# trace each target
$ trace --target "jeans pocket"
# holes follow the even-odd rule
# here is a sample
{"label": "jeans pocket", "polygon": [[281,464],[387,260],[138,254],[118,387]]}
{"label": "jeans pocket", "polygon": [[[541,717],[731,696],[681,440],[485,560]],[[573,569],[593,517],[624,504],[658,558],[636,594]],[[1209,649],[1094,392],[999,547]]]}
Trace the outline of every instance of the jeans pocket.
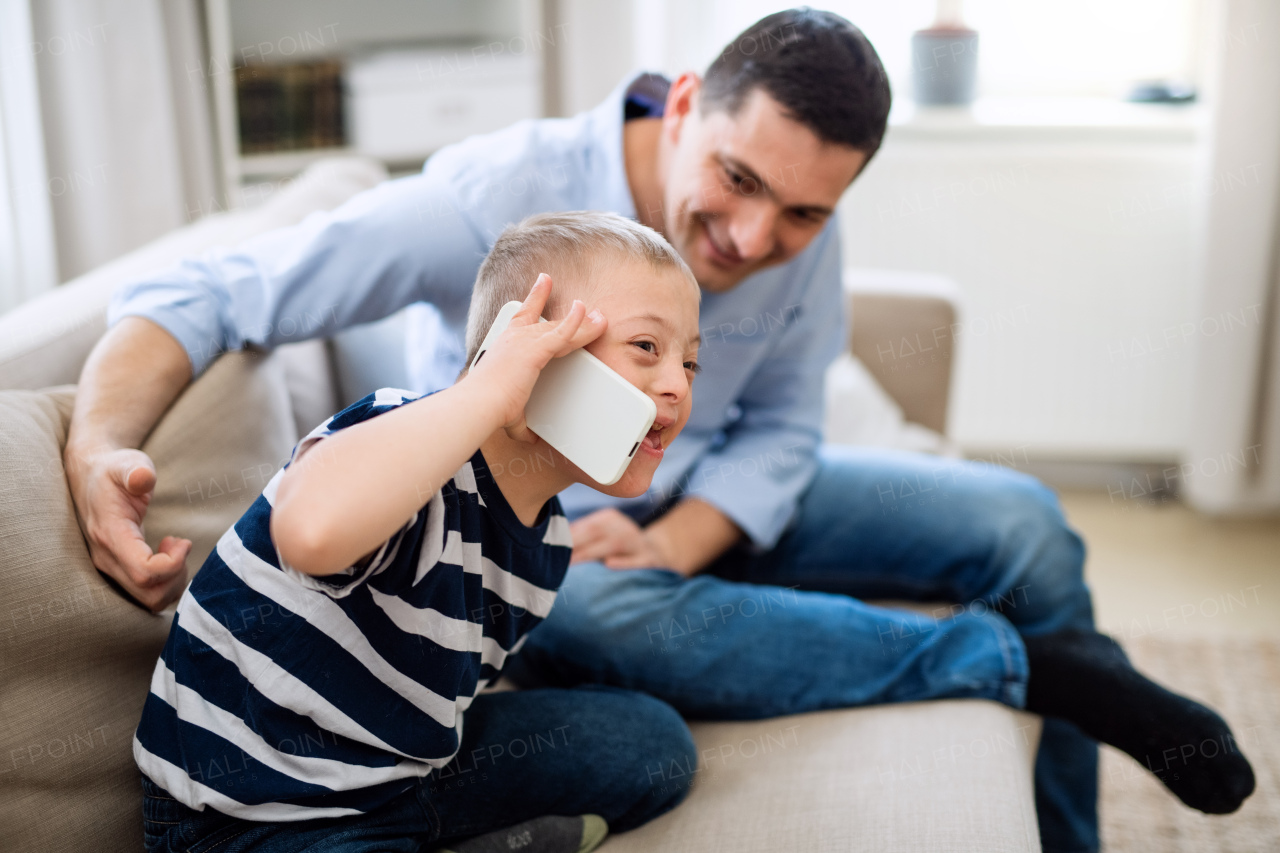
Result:
{"label": "jeans pocket", "polygon": [[172,842],[170,837],[183,822],[190,810],[148,779],[143,776],[143,825],[145,850],[149,853],[165,853],[172,848]]}
{"label": "jeans pocket", "polygon": [[223,846],[253,829],[254,825],[249,822],[229,818],[227,822],[217,821],[200,827],[192,834],[197,837],[189,845],[183,848],[186,853],[204,853],[215,850],[231,850],[236,848]]}

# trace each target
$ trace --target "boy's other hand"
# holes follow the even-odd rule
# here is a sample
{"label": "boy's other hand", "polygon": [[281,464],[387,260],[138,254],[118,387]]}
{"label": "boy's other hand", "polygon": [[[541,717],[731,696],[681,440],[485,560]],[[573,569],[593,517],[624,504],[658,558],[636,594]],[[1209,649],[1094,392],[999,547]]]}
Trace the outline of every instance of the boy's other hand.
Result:
{"label": "boy's other hand", "polygon": [[607,322],[599,310],[588,314],[582,301],[574,300],[568,314],[561,321],[542,323],[541,316],[551,292],[553,280],[545,273],[539,275],[528,296],[503,333],[470,372],[467,378],[482,383],[496,394],[504,429],[512,439],[530,443],[537,441],[537,436],[528,429],[525,420],[525,406],[542,369],[554,358],[563,356],[590,343],[606,330]]}
{"label": "boy's other hand", "polygon": [[628,516],[614,508],[606,508],[582,517],[569,526],[574,545],[570,564],[595,561],[601,562],[609,569],[671,568],[669,561],[656,540]]}

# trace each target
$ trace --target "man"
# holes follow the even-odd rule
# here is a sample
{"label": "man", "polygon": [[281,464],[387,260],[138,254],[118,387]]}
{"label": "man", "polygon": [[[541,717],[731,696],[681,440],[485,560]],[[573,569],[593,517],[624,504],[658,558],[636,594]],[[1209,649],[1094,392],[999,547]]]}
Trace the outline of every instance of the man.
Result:
{"label": "man", "polygon": [[[619,504],[571,488],[562,498],[574,524],[575,562],[556,605],[513,664],[524,683],[603,683],[647,691],[689,715],[746,718],[871,703],[963,696],[993,699],[1048,715],[1035,770],[1043,845],[1053,851],[1097,850],[1097,738],[1112,742],[1141,760],[1168,747],[1230,734],[1218,716],[1141,678],[1113,643],[1094,632],[1089,592],[1083,582],[1083,549],[1048,490],[1022,474],[914,455],[820,447],[822,373],[844,341],[836,203],[881,144],[891,97],[883,67],[862,33],[836,15],[801,8],[763,18],[727,46],[702,79],[688,72],[672,82],[647,74],[627,82],[599,107],[574,119],[531,122],[443,149],[417,176],[383,184],[326,215],[127,288],[112,308],[113,327],[86,363],[67,449],[72,489],[96,565],[153,609],[178,595],[188,543],[170,538],[152,555],[138,531],[155,472],[136,446],[181,388],[224,348],[282,343],[279,320],[324,310],[344,325],[380,318],[415,300],[432,302],[448,327],[459,329],[475,269],[503,226],[538,211],[591,208],[632,216],[662,232],[689,263],[703,289],[701,365],[693,412],[644,500]],[[1235,751],[1161,777],[1184,800],[1208,811],[1231,811],[1254,787],[1249,764]],[[869,596],[954,601],[954,619],[923,619],[862,603]],[[932,498],[908,503],[901,496],[911,488]]]}

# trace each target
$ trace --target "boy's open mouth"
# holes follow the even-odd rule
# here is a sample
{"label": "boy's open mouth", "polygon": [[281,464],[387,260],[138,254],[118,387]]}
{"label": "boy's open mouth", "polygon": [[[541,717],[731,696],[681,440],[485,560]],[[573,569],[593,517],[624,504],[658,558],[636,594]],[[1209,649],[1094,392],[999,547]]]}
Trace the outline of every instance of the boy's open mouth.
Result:
{"label": "boy's open mouth", "polygon": [[664,450],[661,439],[662,427],[656,426],[650,429],[641,443],[641,448],[652,454],[660,456],[663,454]]}

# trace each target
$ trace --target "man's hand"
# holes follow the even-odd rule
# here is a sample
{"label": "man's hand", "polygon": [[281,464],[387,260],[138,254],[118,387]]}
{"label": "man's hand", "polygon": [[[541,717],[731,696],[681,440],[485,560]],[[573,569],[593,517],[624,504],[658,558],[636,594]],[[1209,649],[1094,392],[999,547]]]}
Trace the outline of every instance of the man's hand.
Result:
{"label": "man's hand", "polygon": [[579,519],[571,524],[570,529],[574,545],[570,564],[597,560],[610,569],[671,568],[670,562],[657,542],[628,516],[616,509],[606,508]]}
{"label": "man's hand", "polygon": [[183,346],[159,325],[140,317],[126,317],[109,329],[90,354],[81,373],[64,456],[64,467],[78,516],[95,568],[114,579],[130,596],[152,611],[159,611],[179,597],[185,577],[185,562],[191,542],[167,536],[154,554],[143,539],[141,525],[155,485],[155,469],[149,457],[137,450],[158,420],[191,379],[191,363]]}
{"label": "man's hand", "polygon": [[114,579],[135,599],[153,612],[161,610],[181,596],[186,578],[185,562],[192,546],[191,540],[168,536],[161,541],[158,552],[153,552],[144,539],[141,525],[156,484],[154,465],[146,454],[134,449],[103,450],[95,454],[82,456],[69,445],[65,459],[67,475],[73,498],[94,566]]}
{"label": "man's hand", "polygon": [[642,528],[620,511],[610,508],[597,511],[572,522],[570,529],[574,544],[571,563],[598,561],[612,569],[658,568],[667,569],[688,577],[702,570],[742,538],[742,532],[732,520],[714,506],[696,498],[686,497],[654,522]]}

